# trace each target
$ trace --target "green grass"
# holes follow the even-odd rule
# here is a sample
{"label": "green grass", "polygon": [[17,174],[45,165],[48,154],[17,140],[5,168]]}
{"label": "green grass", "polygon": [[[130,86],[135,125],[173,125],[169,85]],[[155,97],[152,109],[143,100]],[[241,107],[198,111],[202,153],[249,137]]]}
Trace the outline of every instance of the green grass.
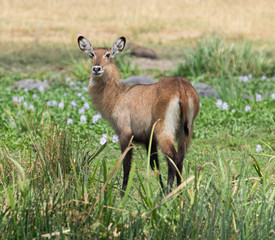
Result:
{"label": "green grass", "polygon": [[[96,122],[92,121],[97,112],[90,101],[86,88],[88,77],[87,73],[90,62],[73,60],[66,73],[55,74],[49,70],[24,74],[2,72],[0,89],[1,93],[0,110],[1,115],[0,168],[0,238],[7,239],[182,239],[274,239],[274,171],[275,125],[274,121],[275,101],[271,96],[274,92],[274,78],[266,72],[273,72],[271,64],[266,66],[267,70],[254,75],[245,82],[238,77],[249,72],[237,72],[229,76],[203,71],[189,78],[194,82],[200,80],[213,84],[220,94],[222,102],[227,102],[228,109],[217,108],[217,99],[209,98],[200,98],[201,106],[199,115],[195,122],[193,138],[189,152],[184,162],[183,175],[184,184],[167,196],[163,196],[160,190],[157,174],[148,169],[148,158],[143,147],[134,145],[134,160],[129,182],[124,198],[119,197],[122,180],[122,168],[121,163],[123,156],[117,143],[112,142],[114,131],[106,121],[101,118]],[[50,79],[51,89],[40,92],[9,89],[9,85],[25,77],[37,78],[41,80]],[[117,60],[123,77],[141,73],[139,69],[133,68],[124,55]],[[166,180],[167,170],[165,159],[161,156],[161,173]],[[103,134],[107,134],[107,143],[103,145],[99,144]],[[81,115],[86,115],[86,122],[80,122]],[[261,94],[262,99],[256,102],[256,94]],[[257,145],[261,145],[262,151],[256,152]],[[89,103],[89,108],[85,109],[84,103]],[[250,106],[250,111],[245,111],[245,106]],[[84,108],[85,113],[79,113],[80,108]],[[67,123],[67,119],[72,119],[73,123]],[[58,107],[62,101],[65,107]],[[73,107],[72,100],[78,105]],[[249,61],[244,56],[243,61]],[[57,104],[53,106],[54,99]],[[214,45],[219,46],[219,41]],[[12,98],[17,97],[18,101]]]}

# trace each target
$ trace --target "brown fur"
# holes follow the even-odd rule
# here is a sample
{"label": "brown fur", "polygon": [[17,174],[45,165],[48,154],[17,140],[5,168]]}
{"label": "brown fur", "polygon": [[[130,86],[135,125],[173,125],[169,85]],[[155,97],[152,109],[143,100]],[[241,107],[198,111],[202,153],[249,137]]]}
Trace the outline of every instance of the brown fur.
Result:
{"label": "brown fur", "polygon": [[[126,148],[132,135],[135,141],[145,144],[148,150],[149,139],[152,127],[155,122],[159,120],[155,128],[151,160],[151,167],[154,168],[154,161],[158,169],[159,167],[156,146],[158,145],[166,156],[173,160],[181,173],[182,169],[182,162],[191,140],[193,126],[193,122],[199,111],[199,99],[198,94],[187,79],[180,77],[167,77],[160,80],[157,84],[149,85],[137,85],[129,87],[123,85],[120,81],[120,75],[117,68],[112,59],[104,57],[107,53],[111,53],[111,49],[94,49],[93,66],[101,66],[104,71],[103,76],[97,76],[92,74],[89,86],[89,93],[93,102],[97,109],[113,126],[119,137],[122,151]],[[126,189],[131,163],[131,158],[132,152],[130,151],[126,156],[123,163],[124,169],[123,190]],[[168,185],[172,187],[175,174],[177,177],[177,183],[180,184],[180,177],[171,163],[168,159]],[[180,117],[173,127],[174,118],[166,113],[170,105],[171,113],[178,108],[179,110],[174,113]],[[175,149],[175,142],[178,142],[178,150]],[[160,176],[160,181],[163,187],[162,181]],[[193,119],[188,119],[190,115]],[[167,123],[166,118],[169,120]]]}

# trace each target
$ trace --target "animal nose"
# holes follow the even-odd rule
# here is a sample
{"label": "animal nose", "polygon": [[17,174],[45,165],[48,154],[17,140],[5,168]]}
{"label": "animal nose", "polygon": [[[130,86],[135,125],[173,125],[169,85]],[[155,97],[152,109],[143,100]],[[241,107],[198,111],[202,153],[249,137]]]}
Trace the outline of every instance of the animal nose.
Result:
{"label": "animal nose", "polygon": [[92,71],[96,74],[101,71],[102,71],[102,67],[100,66],[93,66]]}

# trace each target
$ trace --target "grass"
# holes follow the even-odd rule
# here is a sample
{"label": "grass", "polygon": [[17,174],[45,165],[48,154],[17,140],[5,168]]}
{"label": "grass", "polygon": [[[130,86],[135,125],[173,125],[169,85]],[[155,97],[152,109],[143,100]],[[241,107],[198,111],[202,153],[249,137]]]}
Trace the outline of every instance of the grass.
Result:
{"label": "grass", "polygon": [[[238,56],[237,46],[232,48],[220,39],[213,40],[199,42],[198,47],[191,51],[193,58],[186,58],[186,63],[177,68],[183,68],[179,74],[186,75],[189,71],[192,82],[200,80],[210,83],[219,91],[223,105],[217,107],[218,99],[208,98],[200,98],[201,106],[199,115],[195,122],[193,138],[189,153],[184,161],[183,184],[169,195],[163,196],[160,190],[157,173],[147,171],[148,157],[142,147],[134,145],[134,162],[125,196],[121,199],[120,192],[122,177],[122,169],[121,162],[123,158],[118,145],[112,141],[114,132],[110,125],[101,118],[97,122],[92,119],[97,113],[90,100],[86,89],[89,65],[86,61],[78,61],[73,53],[70,57],[72,63],[66,67],[66,71],[57,73],[48,68],[42,71],[29,71],[25,74],[2,72],[0,89],[1,93],[0,110],[1,114],[0,169],[0,237],[6,239],[166,239],[274,239],[274,135],[274,83],[272,61],[267,59],[268,54],[264,51],[258,52],[244,45],[244,57],[239,58],[245,66],[251,66],[249,56],[253,56],[254,67],[249,68],[227,69],[224,63],[218,68],[215,64],[209,65],[201,59],[209,58],[215,61],[226,61],[232,54],[231,49]],[[40,92],[36,90],[28,91],[11,89],[8,85],[25,77],[50,80],[51,89]],[[141,70],[132,67],[125,55],[117,61],[123,77],[135,74],[142,74]],[[167,172],[166,162],[162,155],[161,160],[161,172],[165,179]],[[225,54],[216,57],[212,55],[212,46],[217,53],[222,45]],[[107,143],[101,146],[100,142],[103,134],[107,134]],[[199,71],[192,72],[193,66],[190,61],[194,59]],[[245,83],[240,76],[252,74]],[[86,115],[86,122],[80,122],[81,115]],[[255,94],[260,94],[262,98],[258,102]],[[257,152],[257,145],[261,145],[262,150]],[[78,113],[83,107],[84,113]],[[73,123],[66,122],[71,118]],[[251,110],[245,111],[246,106]]]}

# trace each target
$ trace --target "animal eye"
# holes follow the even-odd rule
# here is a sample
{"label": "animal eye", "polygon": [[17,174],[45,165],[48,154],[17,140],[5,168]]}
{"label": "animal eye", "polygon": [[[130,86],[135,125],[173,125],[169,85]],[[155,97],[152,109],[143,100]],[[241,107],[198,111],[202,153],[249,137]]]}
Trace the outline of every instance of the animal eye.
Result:
{"label": "animal eye", "polygon": [[108,58],[110,57],[110,53],[108,53],[104,56]]}

